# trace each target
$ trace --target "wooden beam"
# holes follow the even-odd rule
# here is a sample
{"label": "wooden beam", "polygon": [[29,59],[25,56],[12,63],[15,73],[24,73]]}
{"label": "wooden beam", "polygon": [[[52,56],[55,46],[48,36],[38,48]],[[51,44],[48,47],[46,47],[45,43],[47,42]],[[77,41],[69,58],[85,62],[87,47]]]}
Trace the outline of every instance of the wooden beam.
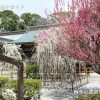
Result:
{"label": "wooden beam", "polygon": [[0,54],[0,60],[5,62],[10,63],[14,65],[19,66],[19,63],[18,65],[19,61],[12,58],[6,56],[2,54]]}

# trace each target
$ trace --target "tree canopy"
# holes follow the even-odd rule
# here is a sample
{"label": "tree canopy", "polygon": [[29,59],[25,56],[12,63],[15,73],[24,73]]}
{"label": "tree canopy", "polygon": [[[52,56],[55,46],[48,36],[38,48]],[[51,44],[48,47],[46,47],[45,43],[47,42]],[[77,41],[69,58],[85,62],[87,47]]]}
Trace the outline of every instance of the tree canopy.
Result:
{"label": "tree canopy", "polygon": [[25,13],[21,15],[21,18],[23,22],[27,27],[36,26],[37,24],[37,23],[41,17],[41,16],[37,14]]}
{"label": "tree canopy", "polygon": [[41,21],[39,20],[44,19],[44,17],[43,19],[40,15],[33,13],[24,13],[20,16],[19,16],[12,11],[10,10],[3,10],[5,11],[0,11],[0,31],[5,31],[3,32],[12,31],[23,30],[33,26],[33,27],[38,25],[38,22],[40,26],[41,25]]}
{"label": "tree canopy", "polygon": [[11,11],[10,10],[6,10],[1,12],[0,13],[0,20],[1,22],[0,27],[1,31],[13,31],[18,29],[19,17],[19,16],[15,14]]}

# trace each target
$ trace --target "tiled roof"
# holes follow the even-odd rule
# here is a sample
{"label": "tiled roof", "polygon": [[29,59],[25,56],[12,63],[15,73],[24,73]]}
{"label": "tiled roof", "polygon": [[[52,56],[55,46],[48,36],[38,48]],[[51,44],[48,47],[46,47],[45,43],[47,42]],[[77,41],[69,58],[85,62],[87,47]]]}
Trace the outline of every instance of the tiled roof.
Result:
{"label": "tiled roof", "polygon": [[15,40],[14,43],[27,43],[30,42],[28,43],[35,41],[36,37],[39,33],[39,31],[29,31],[25,33],[21,36],[21,37]]}

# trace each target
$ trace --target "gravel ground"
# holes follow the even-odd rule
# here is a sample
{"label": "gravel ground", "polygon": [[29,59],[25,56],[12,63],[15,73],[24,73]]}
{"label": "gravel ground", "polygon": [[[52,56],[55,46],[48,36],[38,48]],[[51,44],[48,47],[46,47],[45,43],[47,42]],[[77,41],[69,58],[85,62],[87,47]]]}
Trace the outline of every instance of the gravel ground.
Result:
{"label": "gravel ground", "polygon": [[[41,94],[41,100],[75,100],[73,98],[73,94],[71,93],[66,92],[68,91],[59,91],[52,89],[42,89],[41,92],[42,96]],[[86,85],[80,88],[81,89],[93,89],[91,88],[95,89],[93,88],[100,89],[100,75],[99,75],[95,73],[91,73],[89,79],[89,83]]]}

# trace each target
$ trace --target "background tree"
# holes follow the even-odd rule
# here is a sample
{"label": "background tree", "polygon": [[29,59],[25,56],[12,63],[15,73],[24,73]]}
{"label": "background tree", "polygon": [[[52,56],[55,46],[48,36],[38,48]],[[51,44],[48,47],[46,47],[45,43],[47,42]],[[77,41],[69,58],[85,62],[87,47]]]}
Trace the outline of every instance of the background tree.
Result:
{"label": "background tree", "polygon": [[0,11],[0,30],[3,31],[7,32],[8,31],[12,31],[23,30],[33,26],[33,27],[39,25],[40,26],[41,25],[45,25],[47,23],[46,19],[41,17],[41,16],[37,14],[25,13],[20,16],[20,17],[13,12],[14,11],[8,10],[3,10],[5,11]]}
{"label": "background tree", "polygon": [[27,27],[36,26],[37,24],[37,23],[41,17],[41,16],[37,14],[25,13],[21,15],[21,18],[23,22]]}
{"label": "background tree", "polygon": [[23,30],[27,29],[27,28],[23,21],[19,21],[18,26],[18,30]]}
{"label": "background tree", "polygon": [[55,12],[49,15],[48,16],[49,22],[52,24],[58,24],[59,23],[57,15],[58,17],[60,15],[61,17],[64,13],[68,19],[69,17],[70,19],[70,13],[68,11],[62,12],[64,11],[60,12]]}
{"label": "background tree", "polygon": [[47,18],[43,18],[41,17],[37,22],[37,26],[41,26],[50,24],[50,22]]}
{"label": "background tree", "polygon": [[14,31],[18,29],[19,18],[18,15],[14,14],[12,11],[8,10],[3,10],[5,11],[1,11],[0,14],[0,22],[1,20],[0,24],[1,22],[0,26],[0,30],[3,31]]}

